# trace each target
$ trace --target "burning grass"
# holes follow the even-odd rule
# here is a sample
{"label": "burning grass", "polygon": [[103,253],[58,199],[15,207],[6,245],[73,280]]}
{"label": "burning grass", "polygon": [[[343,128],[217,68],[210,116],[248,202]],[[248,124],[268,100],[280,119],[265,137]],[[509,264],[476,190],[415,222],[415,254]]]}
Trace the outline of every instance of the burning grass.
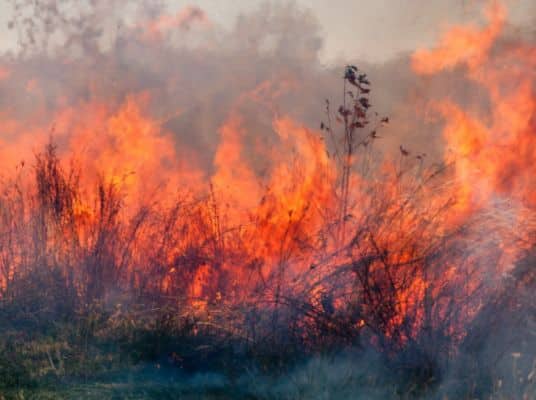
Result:
{"label": "burning grass", "polygon": [[[519,298],[520,305],[493,303],[507,298],[500,289],[512,283],[519,294],[533,286],[530,267],[518,266],[519,276],[497,278],[504,269],[502,248],[508,234],[497,230],[500,221],[480,211],[462,222],[450,223],[453,204],[448,195],[448,168],[415,174],[415,165],[403,170],[382,172],[382,179],[362,178],[359,211],[340,219],[334,211],[331,223],[322,222],[317,231],[307,229],[319,217],[307,201],[295,212],[288,212],[284,224],[272,214],[281,201],[267,194],[251,226],[229,226],[218,210],[218,194],[212,189],[202,198],[186,195],[170,205],[144,203],[126,208],[120,184],[99,179],[93,192],[81,189],[82,173],[74,162],[65,167],[50,144],[27,170],[22,169],[16,179],[5,181],[1,205],[2,229],[2,381],[5,388],[61,383],[81,391],[79,383],[115,376],[109,390],[121,392],[125,375],[143,380],[162,369],[176,380],[179,373],[213,372],[222,380],[215,392],[241,389],[253,395],[244,378],[252,373],[263,382],[270,376],[295,376],[293,383],[280,382],[258,398],[311,389],[302,380],[309,374],[295,369],[309,358],[352,350],[350,360],[368,360],[373,352],[378,371],[349,373],[348,382],[336,381],[328,393],[352,393],[357,386],[370,384],[370,391],[396,396],[418,395],[437,388],[447,367],[486,341],[479,323],[487,314],[519,307],[530,316],[530,299]],[[250,245],[268,230],[279,241],[279,248],[255,248]],[[197,391],[167,381],[154,387],[154,393]],[[525,345],[523,364],[526,373],[532,345]],[[514,390],[531,391],[532,377]],[[102,395],[107,389],[90,385],[88,390]],[[475,394],[463,384],[464,396]],[[487,226],[493,227],[498,235],[490,235]],[[324,378],[324,384],[330,386],[332,378]],[[494,379],[488,373],[478,379]],[[141,391],[136,384],[127,390]],[[389,378],[378,378],[389,370]]]}
{"label": "burning grass", "polygon": [[[106,102],[97,96],[66,107],[64,98],[54,113],[55,127],[45,133],[36,121],[2,151],[14,158],[14,148],[25,149],[28,136],[43,145],[30,162],[22,162],[2,176],[0,197],[0,389],[12,398],[81,397],[192,397],[206,391],[206,398],[371,398],[530,398],[535,395],[534,288],[535,219],[531,173],[534,165],[534,99],[531,79],[512,67],[514,82],[506,84],[506,69],[495,64],[504,53],[524,67],[534,66],[533,50],[526,43],[515,43],[506,49],[493,45],[504,27],[504,9],[495,6],[488,9],[489,27],[453,29],[435,49],[413,54],[414,72],[427,75],[458,67],[489,96],[490,118],[481,118],[449,100],[436,101],[432,108],[447,121],[443,136],[450,147],[436,163],[404,143],[393,157],[378,150],[390,120],[372,110],[370,78],[354,65],[344,68],[342,102],[337,108],[327,101],[319,132],[275,111],[270,123],[271,137],[250,138],[244,110],[260,104],[270,109],[280,93],[293,87],[294,81],[263,82],[238,97],[223,121],[210,173],[180,153],[161,120],[150,113],[151,95],[147,90]],[[193,8],[175,19],[160,19],[154,35],[142,34],[144,43],[164,40],[165,32],[179,28],[187,32],[197,20],[209,25],[201,11]],[[8,121],[6,128],[12,133],[25,129],[22,122]],[[509,323],[517,328],[514,335],[500,329]],[[457,46],[471,45],[465,58]]]}

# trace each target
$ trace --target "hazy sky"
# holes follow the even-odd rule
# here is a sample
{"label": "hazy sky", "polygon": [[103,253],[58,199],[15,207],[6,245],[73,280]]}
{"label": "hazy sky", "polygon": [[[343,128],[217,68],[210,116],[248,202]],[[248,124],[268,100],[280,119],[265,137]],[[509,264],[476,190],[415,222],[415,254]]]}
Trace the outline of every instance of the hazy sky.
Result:
{"label": "hazy sky", "polygon": [[[482,5],[487,0],[304,0],[294,0],[294,2],[312,11],[318,20],[323,34],[324,42],[323,58],[328,61],[338,58],[350,59],[357,58],[372,61],[383,61],[402,51],[412,50],[417,47],[433,44],[445,25],[479,17],[481,13]],[[232,24],[237,15],[259,7],[267,0],[199,0],[194,2],[186,0],[169,0],[170,7],[177,9],[189,4],[196,4],[205,10],[210,18],[224,24]],[[503,2],[509,5],[511,20],[517,23],[526,23],[530,20],[534,21],[536,14],[536,0],[507,0]]]}
{"label": "hazy sky", "polygon": [[[423,43],[432,43],[438,26],[443,22],[457,22],[473,8],[466,4],[469,0],[376,0],[372,1],[354,0],[295,0],[296,3],[311,10],[318,20],[323,34],[324,42],[323,57],[328,60],[339,57],[350,58],[362,58],[372,61],[382,61],[401,51],[410,50]],[[266,1],[264,0],[229,1],[215,0],[201,0],[195,2],[208,13],[211,18],[225,24],[232,22],[237,14],[253,9]],[[174,8],[189,3],[186,1],[169,1]]]}
{"label": "hazy sky", "polygon": [[[324,40],[322,55],[324,61],[329,62],[340,58],[349,59],[359,58],[369,61],[383,61],[390,58],[397,53],[432,44],[440,32],[442,26],[474,18],[479,14],[483,0],[375,0],[371,1],[355,0],[293,0],[300,6],[311,11],[317,18]],[[267,0],[167,0],[170,10],[174,11],[189,5],[197,5],[205,11],[211,20],[223,26],[231,26],[238,15],[256,9]],[[536,10],[536,0],[505,0],[510,9],[511,21],[528,25],[535,22]],[[0,0],[0,48],[12,47],[14,43],[13,34],[6,29],[9,8],[7,0]]]}

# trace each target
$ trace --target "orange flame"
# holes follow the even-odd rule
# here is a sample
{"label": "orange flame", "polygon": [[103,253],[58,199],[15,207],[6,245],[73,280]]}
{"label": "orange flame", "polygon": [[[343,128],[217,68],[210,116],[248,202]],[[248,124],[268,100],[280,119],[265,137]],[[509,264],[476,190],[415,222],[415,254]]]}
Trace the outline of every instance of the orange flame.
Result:
{"label": "orange flame", "polygon": [[[293,82],[265,82],[240,97],[219,129],[220,142],[214,154],[212,175],[199,166],[194,153],[164,128],[163,119],[153,116],[151,92],[130,93],[121,102],[97,98],[70,104],[64,99],[58,99],[59,110],[53,114],[54,128],[45,128],[46,112],[37,108],[23,122],[15,120],[8,111],[0,113],[3,128],[0,151],[3,165],[13,165],[46,142],[50,133],[65,148],[75,155],[89,182],[82,183],[89,193],[99,175],[123,190],[127,210],[131,216],[139,202],[172,206],[180,190],[185,188],[197,195],[210,195],[211,200],[192,207],[189,216],[192,226],[170,229],[163,236],[179,237],[159,260],[164,271],[158,283],[164,292],[172,290],[174,281],[186,277],[190,280],[181,286],[194,305],[201,311],[224,290],[228,299],[235,300],[250,289],[250,282],[263,282],[283,274],[300,281],[295,285],[301,289],[313,281],[308,300],[315,306],[324,307],[318,299],[327,288],[325,280],[351,264],[356,277],[363,266],[352,265],[353,259],[368,259],[367,271],[384,279],[402,282],[393,296],[392,314],[383,322],[386,335],[392,337],[407,323],[410,329],[399,336],[401,341],[417,335],[424,325],[426,296],[440,297],[445,281],[456,284],[463,280],[455,262],[445,261],[437,286],[424,272],[413,273],[405,267],[426,261],[415,260],[414,253],[433,242],[433,234],[426,229],[428,219],[436,218],[441,235],[457,227],[459,223],[487,207],[499,196],[514,200],[532,211],[536,208],[536,100],[534,92],[536,49],[526,43],[500,43],[506,22],[506,10],[496,2],[487,9],[488,26],[454,27],[445,34],[435,49],[415,51],[412,60],[413,71],[421,75],[430,75],[458,68],[470,81],[483,89],[489,99],[489,111],[482,112],[481,103],[467,109],[449,100],[434,101],[433,108],[445,119],[444,136],[448,150],[443,157],[454,165],[455,182],[448,192],[426,188],[408,192],[397,160],[384,160],[374,177],[354,173],[351,178],[351,212],[343,216],[350,232],[359,232],[367,228],[375,233],[363,238],[357,234],[341,247],[330,235],[337,211],[339,171],[320,134],[287,116],[273,115],[273,148],[247,146],[245,140],[249,135],[239,106],[246,100],[260,103],[273,111],[272,102],[293,86]],[[161,39],[166,32],[176,28],[188,30],[193,22],[206,21],[205,13],[192,6],[172,17],[164,16],[146,26],[148,39]],[[181,277],[176,278],[182,254],[194,247],[207,248],[209,242],[213,247],[212,258],[195,254]],[[140,241],[136,256],[154,249],[154,235],[145,234]],[[79,219],[93,218],[91,206],[76,203],[76,214]],[[25,88],[30,95],[40,96],[39,80],[30,79]],[[504,263],[511,263],[518,253],[503,242]],[[262,177],[254,163],[259,158],[266,159],[268,167]],[[452,199],[455,205],[444,215],[438,211]],[[334,299],[335,312],[349,305],[338,299]],[[317,260],[330,264],[320,272],[315,271]],[[0,69],[0,80],[9,78],[9,71]],[[465,285],[475,291],[478,277]],[[388,265],[403,266],[395,271],[385,271]],[[361,317],[355,324],[360,330],[366,323]]]}
{"label": "orange flame", "polygon": [[444,133],[448,149],[452,152],[446,154],[446,160],[455,161],[458,178],[463,184],[460,195],[465,208],[471,208],[470,201],[480,205],[495,193],[511,196],[532,209],[536,206],[534,181],[536,161],[536,97],[534,91],[534,82],[536,78],[536,50],[533,46],[521,43],[495,44],[503,29],[507,11],[497,3],[493,3],[487,10],[488,26],[482,29],[456,27],[445,34],[438,47],[433,50],[418,50],[413,57],[413,68],[418,74],[428,75],[459,66],[467,66],[467,78],[486,89],[491,104],[489,117],[481,118],[449,100],[440,101],[436,107],[446,121]]}
{"label": "orange flame", "polygon": [[207,25],[209,21],[204,11],[198,7],[194,6],[189,6],[184,8],[174,15],[161,15],[155,20],[147,24],[145,34],[148,39],[155,40],[161,40],[165,34],[173,30],[178,29],[185,31],[189,31],[194,23],[201,23]]}

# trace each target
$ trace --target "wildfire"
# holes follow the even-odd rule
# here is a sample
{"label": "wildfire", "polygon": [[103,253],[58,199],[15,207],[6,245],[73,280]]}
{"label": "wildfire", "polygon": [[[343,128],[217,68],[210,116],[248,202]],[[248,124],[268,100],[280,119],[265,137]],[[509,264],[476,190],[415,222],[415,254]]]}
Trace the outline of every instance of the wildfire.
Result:
{"label": "wildfire", "polygon": [[207,25],[209,21],[205,13],[200,8],[193,6],[184,8],[174,15],[169,15],[165,14],[147,24],[145,31],[146,38],[153,40],[161,40],[169,32],[176,29],[184,31],[189,31],[194,23],[201,23]]}
{"label": "wildfire", "polygon": [[429,75],[459,66],[466,67],[466,77],[480,86],[487,92],[490,102],[490,115],[478,116],[447,99],[436,102],[436,108],[445,120],[444,136],[450,153],[446,153],[445,158],[456,163],[457,178],[462,182],[460,195],[462,207],[470,210],[474,204],[481,205],[497,194],[516,199],[528,207],[534,208],[536,188],[534,184],[536,153],[536,127],[535,123],[536,97],[534,90],[536,75],[536,49],[529,44],[514,42],[496,43],[505,26],[506,14],[505,8],[494,2],[485,12],[490,24],[482,29],[472,28],[454,28],[445,34],[437,48],[431,51],[425,50],[417,51],[413,57],[413,68],[418,74]]}
{"label": "wildfire", "polygon": [[[74,154],[83,176],[81,191],[91,193],[99,178],[122,191],[125,211],[117,216],[128,228],[114,228],[115,240],[127,238],[139,246],[132,252],[131,280],[141,286],[144,263],[153,262],[155,285],[164,293],[182,290],[197,308],[204,309],[210,301],[238,302],[260,287],[276,287],[270,295],[277,303],[289,289],[306,293],[303,300],[331,315],[362,301],[352,325],[360,329],[375,324],[388,336],[402,342],[418,336],[424,326],[446,319],[451,305],[444,296],[460,293],[458,286],[471,293],[477,290],[483,277],[482,258],[427,256],[432,249],[440,255],[447,242],[460,253],[466,244],[462,232],[457,240],[451,239],[462,224],[489,208],[499,196],[518,203],[514,224],[520,236],[529,235],[522,223],[536,209],[536,98],[534,92],[536,68],[536,49],[529,44],[502,40],[507,24],[506,10],[496,2],[486,10],[487,27],[455,27],[446,32],[435,49],[415,51],[412,60],[413,71],[422,76],[460,69],[465,78],[482,88],[489,99],[489,107],[476,103],[467,108],[448,99],[435,100],[433,109],[444,119],[445,162],[454,167],[454,179],[431,188],[422,183],[433,175],[428,171],[414,178],[399,166],[411,156],[401,146],[399,158],[380,160],[375,176],[355,168],[349,178],[349,205],[340,219],[341,173],[327,136],[288,116],[273,112],[271,148],[246,140],[256,133],[247,129],[241,106],[249,101],[261,103],[272,112],[278,96],[294,87],[292,82],[264,82],[244,95],[228,112],[218,131],[219,141],[209,168],[203,168],[196,152],[169,131],[166,118],[154,111],[159,98],[149,90],[128,92],[121,101],[91,94],[85,100],[72,103],[64,98],[54,99],[54,111],[38,108],[19,121],[7,109],[0,112],[3,130],[0,136],[2,163],[7,172],[21,158],[29,158],[33,150],[53,137],[63,155]],[[147,38],[161,40],[170,29],[188,30],[193,22],[206,21],[205,13],[196,8],[187,8],[175,16],[160,17],[146,27]],[[140,216],[139,205],[157,204],[163,212],[149,228],[138,229],[132,219]],[[96,221],[99,208],[76,198],[76,217]],[[356,164],[370,159],[369,143],[362,141],[359,148],[365,153],[353,154],[344,162]],[[39,79],[30,79],[25,89],[38,99],[41,90]],[[431,297],[438,301],[436,320],[430,322],[427,307]],[[356,300],[337,294],[360,285],[364,287]],[[502,263],[510,263],[517,258],[517,249],[507,248]],[[0,68],[0,85],[10,81],[10,72]],[[349,233],[345,243],[340,243],[340,224]],[[173,118],[182,118],[181,110],[174,110]],[[387,298],[391,302],[382,309],[378,305]],[[185,196],[174,209],[179,193]],[[468,305],[463,315],[475,313]],[[430,268],[433,258],[441,267]],[[335,293],[332,300],[325,293],[331,290]],[[259,165],[268,165],[260,174]],[[470,270],[470,279],[461,274]]]}

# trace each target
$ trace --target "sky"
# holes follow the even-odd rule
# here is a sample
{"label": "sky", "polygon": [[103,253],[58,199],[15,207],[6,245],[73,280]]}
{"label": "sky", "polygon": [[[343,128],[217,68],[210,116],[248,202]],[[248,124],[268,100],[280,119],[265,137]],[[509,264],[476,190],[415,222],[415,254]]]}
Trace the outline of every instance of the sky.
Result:
{"label": "sky", "polygon": [[[332,62],[341,59],[360,59],[372,62],[384,62],[401,52],[411,51],[419,47],[432,45],[448,25],[480,18],[483,0],[376,0],[372,1],[354,0],[295,0],[296,3],[312,12],[318,21],[324,40],[322,55],[325,62]],[[204,9],[210,18],[224,25],[232,24],[238,14],[254,10],[267,0],[199,0],[194,2],[169,0],[170,8],[178,9],[189,4],[195,4]],[[536,0],[508,0],[512,23],[525,25],[536,16]]]}
{"label": "sky", "polygon": [[[332,63],[346,59],[359,59],[371,62],[385,62],[400,53],[431,45],[448,25],[478,18],[483,0],[376,0],[372,1],[352,0],[290,0],[312,13],[318,22],[323,39],[322,60],[326,63]],[[203,9],[211,20],[224,27],[232,27],[238,16],[258,9],[267,0],[164,0],[172,13],[188,5],[194,5]],[[536,21],[536,0],[507,0],[510,10],[511,22],[528,26]],[[16,42],[13,33],[7,29],[9,14],[9,0],[0,0],[0,49],[14,48]],[[285,1],[275,0],[280,3]]]}

